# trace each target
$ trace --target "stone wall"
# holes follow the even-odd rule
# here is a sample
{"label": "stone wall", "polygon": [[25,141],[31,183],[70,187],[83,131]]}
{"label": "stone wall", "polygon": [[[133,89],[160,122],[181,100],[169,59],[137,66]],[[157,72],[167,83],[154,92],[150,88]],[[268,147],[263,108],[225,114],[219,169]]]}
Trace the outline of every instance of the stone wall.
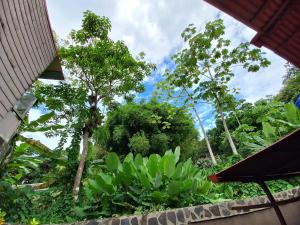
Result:
{"label": "stone wall", "polygon": [[[217,204],[210,204],[191,207],[180,208],[172,210],[165,211],[147,214],[148,215],[136,215],[113,218],[98,220],[84,221],[73,224],[76,225],[185,225],[193,223],[195,225],[199,223],[204,224],[231,224],[229,225],[238,224],[257,224],[255,225],[264,224],[273,224],[271,225],[279,224],[274,210],[268,207],[257,209],[234,210],[230,207],[238,206],[254,205],[269,202],[265,196],[261,196],[250,199],[244,200],[229,201]],[[300,224],[300,215],[296,212],[300,212],[300,201],[296,202],[290,203],[280,206],[289,224]],[[300,197],[300,187],[275,194],[275,197],[277,201],[292,199]]]}

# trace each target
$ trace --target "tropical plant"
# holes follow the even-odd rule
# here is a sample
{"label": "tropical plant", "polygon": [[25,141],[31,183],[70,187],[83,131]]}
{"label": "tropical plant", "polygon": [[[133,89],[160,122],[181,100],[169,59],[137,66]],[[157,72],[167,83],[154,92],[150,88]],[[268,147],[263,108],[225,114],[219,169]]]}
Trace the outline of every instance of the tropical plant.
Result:
{"label": "tropical plant", "polygon": [[88,201],[85,207],[76,210],[86,217],[105,216],[122,213],[131,213],[140,208],[147,209],[159,205],[166,207],[172,207],[180,205],[187,205],[205,199],[209,196],[212,183],[205,178],[201,170],[193,165],[190,159],[184,162],[179,162],[180,152],[179,147],[174,152],[168,151],[162,156],[155,154],[143,158],[139,153],[134,157],[132,153],[128,154],[125,158],[122,163],[116,153],[109,153],[106,158],[105,165],[100,172],[93,173],[84,183],[85,194]]}
{"label": "tropical plant", "polygon": [[300,127],[300,111],[292,102],[287,104],[282,104],[281,110],[277,110],[276,114],[269,112],[264,115],[262,119],[262,129],[257,131],[256,127],[245,125],[243,125],[234,132],[236,137],[241,139],[242,144],[251,151],[256,151],[268,146],[282,137],[288,134],[294,130]]}

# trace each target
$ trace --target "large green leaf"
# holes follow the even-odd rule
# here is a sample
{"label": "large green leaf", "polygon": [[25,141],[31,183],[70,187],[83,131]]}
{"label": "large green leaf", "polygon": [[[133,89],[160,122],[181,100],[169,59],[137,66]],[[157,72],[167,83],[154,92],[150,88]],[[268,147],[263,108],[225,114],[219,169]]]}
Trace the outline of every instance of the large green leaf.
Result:
{"label": "large green leaf", "polygon": [[109,175],[103,173],[99,173],[95,178],[96,181],[99,188],[99,190],[103,191],[104,193],[111,194],[115,192],[116,190],[116,186],[113,185],[113,178]]}
{"label": "large green leaf", "polygon": [[175,149],[174,154],[175,154],[175,158],[176,164],[179,160],[180,156],[180,148],[178,145]]}
{"label": "large green leaf", "polygon": [[158,173],[158,165],[160,160],[160,156],[156,154],[151,154],[149,158],[147,163],[147,167],[149,174],[153,177],[151,178],[155,178],[157,173]]}
{"label": "large green leaf", "polygon": [[293,103],[289,103],[285,105],[286,116],[287,116],[288,121],[294,124],[296,124],[300,126],[300,111]]}
{"label": "large green leaf", "polygon": [[160,162],[160,168],[164,169],[163,170],[163,174],[168,177],[171,178],[175,172],[176,161],[175,156],[174,154],[170,154],[168,153],[163,156]]}
{"label": "large green leaf", "polygon": [[270,124],[266,122],[262,122],[263,130],[263,132],[266,138],[270,140],[276,139],[274,140],[278,139],[278,137],[276,133],[276,129],[270,125]]}
{"label": "large green leaf", "polygon": [[109,153],[106,158],[106,165],[108,170],[112,172],[117,172],[115,171],[121,170],[121,165],[118,155],[116,153],[112,152],[113,153]]}
{"label": "large green leaf", "polygon": [[177,196],[180,192],[181,194],[181,190],[182,186],[183,186],[181,181],[174,181],[170,182],[167,188],[167,193],[171,196]]}
{"label": "large green leaf", "polygon": [[140,166],[140,174],[139,179],[143,187],[144,188],[149,189],[151,186],[151,182],[149,182],[153,180],[151,179],[150,178],[150,174],[148,177],[147,172],[143,166]]}

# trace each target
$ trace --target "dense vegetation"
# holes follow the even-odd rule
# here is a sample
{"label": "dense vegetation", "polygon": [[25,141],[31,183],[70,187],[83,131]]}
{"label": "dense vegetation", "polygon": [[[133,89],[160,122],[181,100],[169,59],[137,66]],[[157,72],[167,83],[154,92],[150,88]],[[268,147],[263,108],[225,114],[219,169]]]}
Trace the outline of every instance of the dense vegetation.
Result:
{"label": "dense vegetation", "polygon": [[[149,102],[136,103],[131,102],[118,107],[109,114],[104,127],[95,135],[100,145],[105,146],[108,151],[114,151],[120,155],[124,155],[132,152],[135,154],[140,153],[145,156],[149,155],[152,153],[163,154],[170,149],[174,149],[179,145],[185,158],[190,157],[193,152],[197,151],[199,143],[198,131],[195,129],[192,117],[187,113],[186,109],[173,106],[167,103],[160,103],[155,99],[153,99]],[[102,142],[107,139],[106,143]],[[106,136],[102,137],[104,133]]]}
{"label": "dense vegetation", "polygon": [[[224,38],[224,26],[221,20],[209,22],[201,32],[191,25],[183,32],[182,36],[186,42],[186,48],[172,56],[176,68],[165,71],[163,80],[157,85],[156,96],[149,101],[136,101],[132,93],[143,92],[143,79],[154,69],[153,65],[145,61],[143,52],[138,58],[133,57],[126,46],[122,41],[113,41],[108,36],[111,26],[109,19],[85,11],[81,30],[71,31],[70,40],[62,44],[60,54],[69,76],[69,81],[55,85],[37,82],[34,88],[38,101],[35,107],[43,111],[43,115],[32,121],[24,120],[13,142],[13,150],[1,166],[0,177],[0,224],[4,221],[27,224],[72,222],[78,220],[97,218],[144,212],[251,197],[263,194],[261,189],[254,184],[214,184],[208,180],[207,176],[227,167],[277,140],[281,137],[300,127],[300,110],[293,104],[300,92],[299,84],[300,71],[296,68],[288,64],[282,90],[276,95],[251,103],[236,98],[238,90],[230,88],[229,83],[234,75],[232,66],[242,65],[247,71],[254,72],[270,64],[259,49],[251,48],[248,42],[233,47],[230,41]],[[215,127],[209,130],[205,129],[201,116],[203,103],[213,104],[215,111]],[[60,140],[56,149],[50,149],[37,140],[26,137],[27,132],[42,132],[49,137],[59,137]],[[299,178],[269,182],[270,189],[275,192],[291,188],[299,185]],[[118,97],[124,97],[127,101],[121,104],[114,101]],[[201,138],[197,130],[199,125]]]}

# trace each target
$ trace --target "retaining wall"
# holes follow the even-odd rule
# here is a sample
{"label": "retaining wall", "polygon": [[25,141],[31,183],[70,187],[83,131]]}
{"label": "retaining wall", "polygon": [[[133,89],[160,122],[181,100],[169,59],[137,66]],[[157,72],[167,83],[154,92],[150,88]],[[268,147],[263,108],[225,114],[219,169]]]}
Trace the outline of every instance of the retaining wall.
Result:
{"label": "retaining wall", "polygon": [[[269,202],[265,196],[244,200],[229,201],[217,204],[210,204],[191,207],[180,208],[172,210],[165,211],[147,214],[148,215],[136,215],[98,220],[85,221],[74,223],[74,225],[187,225],[191,224],[196,225],[200,224],[207,225],[213,224],[216,225],[265,225],[270,224],[275,225],[280,224],[273,208],[268,207],[257,209],[253,209],[233,210],[232,207],[253,205],[265,203]],[[281,205],[280,207],[286,220],[288,225],[300,225],[300,201],[294,201]],[[275,194],[276,201],[296,199],[300,198],[300,187]]]}

